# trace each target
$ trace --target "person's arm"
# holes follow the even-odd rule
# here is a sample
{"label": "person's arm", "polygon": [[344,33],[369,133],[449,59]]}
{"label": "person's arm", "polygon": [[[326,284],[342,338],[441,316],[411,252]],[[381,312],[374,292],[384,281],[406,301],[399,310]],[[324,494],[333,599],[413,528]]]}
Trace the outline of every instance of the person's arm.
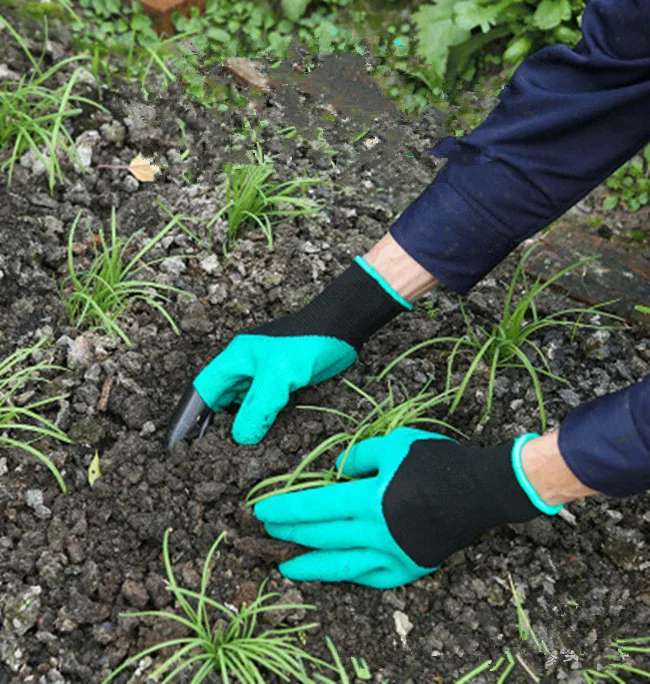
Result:
{"label": "person's arm", "polygon": [[[404,211],[388,232],[364,257],[409,303],[443,283],[458,294],[465,294],[520,243],[546,226],[597,186],[650,140],[650,0],[591,0],[582,18],[583,39],[572,49],[562,45],[546,47],[524,61],[500,94],[500,103],[469,136],[443,139],[433,149],[436,156],[449,158],[447,164],[415,202]],[[546,435],[527,444],[522,458],[542,496],[550,504],[597,492],[623,497],[650,488],[650,378],[632,387],[573,409],[555,436]]]}
{"label": "person's arm", "polygon": [[394,240],[429,273],[457,293],[466,293],[525,239],[531,236],[562,215],[650,141],[650,0],[592,0],[585,10],[582,23],[583,39],[572,49],[562,44],[545,47],[524,60],[500,94],[500,102],[472,133],[460,138],[444,138],[433,147],[433,154],[449,159],[430,185],[402,213],[389,230]]}

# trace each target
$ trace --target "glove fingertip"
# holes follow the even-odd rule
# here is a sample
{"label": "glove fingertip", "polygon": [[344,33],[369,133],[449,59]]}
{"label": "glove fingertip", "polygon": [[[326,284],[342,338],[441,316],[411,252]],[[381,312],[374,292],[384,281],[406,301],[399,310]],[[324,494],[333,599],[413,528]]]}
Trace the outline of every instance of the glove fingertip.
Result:
{"label": "glove fingertip", "polygon": [[269,429],[262,429],[249,426],[242,428],[239,425],[236,420],[232,427],[231,434],[235,442],[241,445],[257,445],[263,440]]}

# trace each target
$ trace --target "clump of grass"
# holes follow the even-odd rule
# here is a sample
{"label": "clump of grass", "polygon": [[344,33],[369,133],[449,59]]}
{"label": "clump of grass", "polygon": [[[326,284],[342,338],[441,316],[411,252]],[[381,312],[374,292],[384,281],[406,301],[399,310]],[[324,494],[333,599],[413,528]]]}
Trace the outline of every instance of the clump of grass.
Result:
{"label": "clump of grass", "polygon": [[158,311],[169,324],[175,333],[179,334],[178,327],[165,307],[169,293],[192,296],[179,288],[142,279],[142,274],[153,265],[172,257],[145,261],[143,257],[176,226],[177,220],[173,219],[128,261],[126,256],[129,249],[142,230],[136,232],[127,238],[117,236],[116,214],[113,206],[111,216],[111,228],[110,239],[106,238],[101,228],[96,236],[91,232],[90,239],[93,246],[94,258],[88,270],[78,272],[75,268],[73,246],[75,234],[81,211],[77,215],[70,230],[68,244],[68,275],[62,283],[62,299],[69,318],[78,327],[86,324],[103,330],[114,338],[118,336],[130,346],[130,340],[118,320],[126,308],[135,302],[141,302]]}
{"label": "clump of grass", "polygon": [[[37,458],[51,471],[63,492],[67,494],[67,489],[61,473],[50,459],[40,450],[34,446],[34,442],[46,437],[50,437],[66,443],[72,443],[62,430],[37,412],[67,396],[63,395],[24,403],[16,403],[18,393],[25,389],[26,385],[45,382],[40,376],[41,371],[54,370],[65,370],[44,360],[27,366],[23,363],[33,354],[42,347],[47,340],[43,337],[35,346],[18,350],[0,362],[0,448],[17,448]],[[8,436],[15,433],[31,433],[37,438],[30,441]]]}
{"label": "clump of grass", "polygon": [[[496,663],[492,666],[492,659],[488,659],[455,681],[455,684],[470,684],[476,676],[489,668],[489,672],[497,672],[506,661],[507,665],[495,680],[495,684],[503,684],[508,681],[511,670],[518,664],[523,668],[527,675],[527,681],[541,682],[543,677],[537,674],[519,653],[514,658],[509,649],[504,649],[505,657],[499,657]],[[615,663],[608,662],[602,669],[586,668],[578,670],[578,674],[582,675],[587,684],[595,684],[602,680],[608,680],[617,684],[628,684],[621,676],[627,673],[644,677],[650,679],[650,671],[619,662]],[[517,614],[519,636],[522,641],[526,641],[530,635],[538,653],[548,656],[552,656],[552,651],[543,640],[538,639],[533,630],[528,616],[522,605],[520,597],[509,574],[509,584],[515,603]],[[609,646],[617,651],[618,655],[602,655],[596,657],[596,661],[605,660],[620,660],[631,654],[650,654],[650,647],[642,644],[650,644],[650,636],[625,639],[617,639]]]}
{"label": "clump of grass", "polygon": [[[339,416],[347,421],[353,432],[345,430],[334,434],[323,441],[305,457],[292,473],[273,476],[264,480],[253,487],[247,495],[246,503],[249,507],[264,499],[277,494],[301,490],[333,484],[339,481],[350,481],[354,479],[341,473],[351,448],[358,442],[372,437],[385,436],[397,428],[409,425],[421,424],[442,427],[464,436],[461,432],[444,421],[431,417],[429,413],[439,405],[448,402],[451,392],[437,393],[427,391],[432,379],[428,381],[416,396],[409,398],[406,388],[402,385],[402,390],[407,399],[403,403],[397,403],[392,384],[388,382],[388,395],[380,403],[365,391],[344,378],[346,385],[357,392],[372,405],[372,409],[362,420],[335,409],[315,406],[298,406],[302,409],[328,412]],[[344,455],[338,470],[334,465],[330,469],[314,472],[305,472],[307,468],[323,454],[335,447],[339,448],[344,447]],[[259,493],[270,487],[275,487],[272,491]]]}
{"label": "clump of grass", "polygon": [[[210,234],[214,223],[226,212],[228,221],[227,240],[224,251],[230,249],[237,240],[241,227],[249,220],[255,222],[260,228],[267,239],[269,247],[273,245],[273,226],[286,221],[288,217],[317,213],[324,206],[324,202],[313,200],[305,195],[308,186],[326,183],[324,179],[312,178],[296,178],[279,184],[269,180],[274,172],[273,162],[264,156],[261,146],[257,142],[254,163],[244,164],[234,164],[230,162],[225,164],[226,181],[225,204],[215,216],[208,222],[207,227]],[[300,190],[300,195],[295,194]]]}
{"label": "clump of grass", "polygon": [[[185,616],[165,611],[147,611],[124,614],[133,617],[153,617],[170,619],[190,630],[190,636],[169,640],[150,647],[127,660],[102,681],[107,684],[123,671],[146,656],[168,648],[174,649],[174,653],[157,667],[148,677],[156,681],[166,673],[162,682],[168,682],[190,667],[197,669],[191,682],[200,684],[213,673],[219,675],[225,684],[234,680],[243,684],[265,684],[265,673],[272,672],[285,681],[314,682],[305,672],[305,662],[316,668],[323,668],[340,673],[340,659],[335,666],[306,652],[295,643],[305,631],[316,627],[317,623],[290,627],[280,626],[260,632],[257,628],[260,616],[265,613],[293,610],[313,610],[316,606],[304,604],[268,604],[282,595],[275,593],[264,593],[265,581],[260,586],[257,598],[249,605],[243,604],[239,611],[208,597],[208,583],[210,579],[212,559],[225,534],[221,534],[210,549],[203,568],[199,593],[179,587],[174,576],[169,554],[168,540],[170,529],[166,529],[163,542],[163,557],[168,581],[167,588],[173,595]],[[215,622],[209,614],[214,611],[221,616]],[[330,651],[337,652],[328,638]],[[332,682],[321,675],[319,681]]]}
{"label": "clump of grass", "polygon": [[[461,310],[468,332],[462,337],[442,337],[432,338],[414,346],[394,359],[376,379],[381,380],[397,363],[419,350],[435,344],[444,343],[453,344],[447,363],[446,390],[450,392],[454,367],[458,355],[466,353],[472,356],[471,362],[456,392],[449,410],[450,415],[457,409],[472,378],[479,373],[487,375],[488,385],[486,409],[480,421],[487,419],[492,407],[495,382],[499,369],[514,368],[526,370],[532,380],[539,407],[542,429],[546,429],[546,414],[540,380],[540,375],[569,385],[567,380],[553,373],[543,351],[531,338],[536,333],[545,328],[553,326],[571,326],[574,334],[578,328],[599,329],[613,329],[617,327],[582,322],[583,317],[596,315],[623,323],[625,319],[601,310],[616,299],[589,307],[565,309],[542,317],[538,314],[536,300],[538,296],[562,277],[592,261],[598,257],[583,259],[561,270],[542,284],[540,275],[530,287],[524,270],[525,264],[532,251],[537,248],[537,243],[526,251],[520,261],[509,285],[501,318],[490,330],[482,326],[473,326],[460,302]],[[520,281],[523,286],[523,293],[515,304],[515,290]],[[535,364],[529,357],[530,353],[541,362],[541,366]],[[574,320],[568,319],[569,315],[577,316]]]}
{"label": "clump of grass", "polygon": [[[31,75],[22,75],[18,81],[8,80],[0,83],[0,149],[9,150],[9,156],[0,167],[2,171],[8,170],[8,183],[11,184],[16,161],[27,151],[31,149],[48,173],[50,194],[57,180],[62,182],[64,178],[58,156],[59,151],[63,151],[79,170],[84,172],[74,141],[64,124],[70,119],[80,115],[83,110],[78,105],[85,104],[108,112],[105,108],[90,99],[72,94],[74,87],[78,83],[83,67],[78,67],[60,87],[52,88],[45,84],[70,63],[88,59],[83,56],[75,56],[64,59],[46,70],[41,67],[44,52],[37,61],[24,40],[7,20],[0,16],[0,24],[6,28],[26,55],[32,66]],[[44,44],[47,45],[47,29]]]}

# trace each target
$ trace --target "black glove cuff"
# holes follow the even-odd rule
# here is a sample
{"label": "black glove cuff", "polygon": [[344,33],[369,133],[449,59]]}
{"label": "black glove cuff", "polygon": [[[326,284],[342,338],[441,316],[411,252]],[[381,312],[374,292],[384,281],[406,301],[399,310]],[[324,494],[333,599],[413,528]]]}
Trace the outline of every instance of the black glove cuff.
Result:
{"label": "black glove cuff", "polygon": [[418,565],[428,568],[437,567],[450,554],[471,544],[484,532],[493,527],[507,523],[528,521],[542,514],[532,503],[519,483],[512,467],[511,456],[514,440],[498,447],[482,448],[464,446],[449,440],[433,440],[425,439],[413,443],[409,452],[389,484],[383,499],[383,512],[392,536],[399,545]]}
{"label": "black glove cuff", "polygon": [[249,334],[257,334],[277,336],[291,336],[314,335],[334,337],[347,342],[358,351],[372,335],[400,313],[408,309],[398,301],[357,263],[353,262],[343,274],[331,282],[321,293],[302,309],[292,314],[266,323],[250,331]]}

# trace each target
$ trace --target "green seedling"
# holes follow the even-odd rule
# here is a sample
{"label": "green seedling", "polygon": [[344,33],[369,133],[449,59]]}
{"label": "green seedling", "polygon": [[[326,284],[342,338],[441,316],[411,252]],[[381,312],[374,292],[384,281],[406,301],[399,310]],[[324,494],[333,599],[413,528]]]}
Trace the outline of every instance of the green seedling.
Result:
{"label": "green seedling", "polygon": [[354,656],[351,659],[356,677],[364,681],[370,681],[372,678],[371,673],[365,658],[360,658],[359,662]]}
{"label": "green seedling", "polygon": [[[297,645],[298,633],[318,627],[317,623],[290,627],[280,626],[261,631],[257,628],[261,614],[291,610],[313,610],[317,606],[302,604],[269,603],[282,596],[277,593],[263,593],[268,580],[264,580],[260,586],[257,597],[250,605],[243,603],[240,609],[232,608],[209,597],[208,588],[214,555],[225,534],[221,534],[212,546],[204,562],[199,593],[179,587],[173,572],[168,545],[170,529],[166,529],[163,542],[163,557],[168,581],[167,587],[182,610],[184,616],[165,611],[147,611],[124,614],[133,617],[149,617],[170,619],[190,630],[191,636],[169,640],[149,647],[127,660],[102,681],[107,684],[119,674],[145,657],[166,649],[174,649],[173,654],[156,667],[149,677],[156,681],[169,682],[189,668],[197,670],[191,682],[198,684],[217,674],[225,684],[235,681],[244,684],[264,684],[268,679],[264,674],[273,673],[285,681],[297,681],[310,684],[315,680],[305,673],[305,662],[314,667],[337,671],[336,667],[307,653]],[[212,612],[219,616],[216,620],[210,616]]]}
{"label": "green seedling", "polygon": [[295,126],[289,126],[278,130],[278,134],[283,135],[285,139],[289,140],[294,138],[299,134]]}
{"label": "green seedling", "polygon": [[[593,261],[598,257],[583,259],[561,270],[543,283],[539,275],[531,288],[524,272],[525,264],[532,251],[537,248],[537,243],[525,252],[516,269],[509,286],[501,319],[489,330],[482,326],[472,326],[461,302],[461,311],[468,331],[463,337],[442,337],[432,338],[412,347],[392,361],[376,379],[381,380],[397,363],[419,350],[440,343],[449,343],[453,345],[448,359],[446,391],[450,392],[455,361],[460,354],[466,353],[473,357],[449,408],[450,415],[457,409],[472,378],[480,373],[488,377],[488,392],[485,412],[480,421],[486,420],[491,411],[496,377],[500,369],[513,368],[526,370],[531,378],[539,407],[542,429],[546,428],[547,420],[540,380],[540,375],[569,385],[567,380],[553,373],[543,351],[531,337],[545,328],[553,326],[569,326],[573,328],[573,336],[578,328],[597,329],[614,329],[618,327],[583,323],[583,317],[597,315],[625,324],[624,319],[601,309],[615,300],[585,308],[570,308],[542,317],[538,314],[536,300],[540,294],[567,274]],[[514,302],[515,290],[521,279],[523,287],[523,293],[518,302]],[[541,367],[533,363],[529,357],[530,352],[542,363]],[[577,316],[575,320],[564,318],[569,315]]]}
{"label": "green seedling", "polygon": [[[237,240],[242,225],[248,220],[255,221],[267,239],[270,248],[273,243],[273,226],[285,222],[288,217],[316,213],[322,209],[325,201],[316,201],[306,197],[306,190],[308,186],[326,183],[327,181],[316,178],[296,178],[283,183],[277,184],[269,180],[274,171],[274,165],[269,159],[265,159],[261,147],[258,142],[255,155],[256,163],[235,165],[229,162],[225,165],[226,181],[225,205],[207,225],[210,236],[213,224],[227,211],[228,217],[227,243],[223,250],[231,248]],[[301,196],[294,194],[300,190]],[[283,207],[296,207],[294,210]],[[271,217],[279,217],[272,221]]]}
{"label": "green seedling", "polygon": [[642,305],[637,305],[636,307],[635,305],[635,310],[647,315],[650,315],[650,307]]}
{"label": "green seedling", "polygon": [[371,127],[366,127],[366,128],[353,136],[353,142],[357,142],[364,138],[369,131]]}
{"label": "green seedling", "polygon": [[[62,430],[53,423],[39,414],[40,410],[57,402],[68,395],[62,395],[24,403],[20,401],[19,393],[25,390],[27,386],[45,382],[40,376],[40,372],[52,370],[66,370],[45,360],[31,365],[23,364],[33,354],[41,349],[46,340],[44,338],[32,347],[18,350],[0,362],[0,448],[17,448],[35,457],[45,465],[53,474],[63,493],[67,493],[67,489],[61,473],[50,459],[33,444],[40,439],[50,437],[65,443],[72,443]],[[29,433],[35,435],[36,440],[27,441],[10,435]]]}
{"label": "green seedling", "polygon": [[158,311],[169,324],[175,333],[180,334],[177,326],[165,307],[171,293],[192,297],[189,293],[171,286],[142,279],[143,273],[154,265],[172,257],[166,257],[145,262],[144,257],[157,244],[177,225],[178,221],[173,219],[128,261],[126,255],[136,238],[142,234],[142,230],[136,232],[129,237],[117,237],[115,206],[111,213],[111,227],[110,240],[105,237],[104,232],[100,229],[97,235],[91,234],[94,257],[89,269],[77,272],[74,261],[74,237],[82,211],[78,213],[70,230],[68,244],[68,276],[62,283],[61,296],[69,319],[78,327],[85,325],[101,329],[114,338],[119,337],[130,346],[130,340],[118,321],[127,307],[136,302],[140,302]]}
{"label": "green seedling", "polygon": [[[42,68],[45,46],[39,60],[35,58],[24,40],[7,20],[0,16],[0,25],[4,26],[22,49],[32,66],[31,75],[22,75],[18,81],[8,80],[0,83],[0,150],[7,150],[10,156],[2,162],[0,169],[8,172],[8,183],[11,184],[16,163],[25,152],[31,150],[47,172],[51,194],[57,180],[63,183],[64,177],[58,156],[59,152],[64,152],[82,173],[83,169],[74,141],[65,125],[71,119],[81,114],[83,110],[79,105],[85,104],[108,113],[101,105],[87,98],[72,94],[84,68],[79,67],[66,77],[64,84],[56,88],[51,88],[46,84],[70,64],[88,59],[82,56],[74,56],[63,60],[46,70]],[[47,44],[47,24],[44,45]]]}
{"label": "green seedling", "polygon": [[[322,442],[306,456],[292,473],[269,477],[256,485],[249,491],[245,503],[250,506],[266,498],[279,494],[333,484],[340,481],[351,481],[355,479],[342,474],[344,465],[351,448],[358,442],[373,437],[386,435],[399,427],[420,424],[445,428],[463,436],[461,432],[444,421],[430,417],[429,413],[439,405],[449,401],[453,392],[436,393],[427,391],[432,379],[428,381],[415,397],[409,398],[406,388],[402,385],[402,390],[407,399],[403,403],[397,403],[392,385],[389,380],[387,397],[379,403],[364,390],[343,378],[344,383],[359,394],[373,406],[372,410],[361,420],[335,409],[315,406],[298,406],[302,409],[327,412],[345,419],[354,432],[342,431],[332,435]],[[334,465],[329,469],[316,472],[304,472],[312,463],[331,449],[344,447],[344,456],[338,470]],[[266,488],[282,486],[269,492],[259,493]]]}

